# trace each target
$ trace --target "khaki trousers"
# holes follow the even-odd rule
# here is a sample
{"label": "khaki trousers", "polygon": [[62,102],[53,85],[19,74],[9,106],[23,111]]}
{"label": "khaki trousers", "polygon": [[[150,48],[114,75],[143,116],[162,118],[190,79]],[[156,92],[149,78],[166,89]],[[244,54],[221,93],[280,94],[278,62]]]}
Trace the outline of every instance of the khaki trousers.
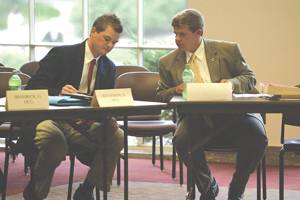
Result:
{"label": "khaki trousers", "polygon": [[[103,150],[105,147],[106,157],[107,190],[109,191],[116,164],[123,146],[123,132],[119,127],[113,128],[106,125],[106,134],[104,131],[103,123],[98,122],[94,122],[87,131],[83,134],[76,130],[68,123],[64,121],[59,121],[45,120],[38,124],[36,128],[36,134],[34,141],[39,151],[34,167],[33,172],[35,186],[34,191],[38,198],[46,198],[48,194],[51,184],[54,172],[57,166],[64,160],[70,148],[74,151],[79,160],[83,159],[88,162],[90,168],[85,179],[90,185],[97,186],[103,190]],[[106,143],[103,142],[103,137],[105,133]]]}

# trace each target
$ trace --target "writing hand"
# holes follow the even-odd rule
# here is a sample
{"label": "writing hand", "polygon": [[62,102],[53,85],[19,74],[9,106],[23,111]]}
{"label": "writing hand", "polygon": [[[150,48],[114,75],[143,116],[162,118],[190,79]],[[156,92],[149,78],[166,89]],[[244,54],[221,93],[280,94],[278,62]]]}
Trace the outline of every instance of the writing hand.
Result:
{"label": "writing hand", "polygon": [[61,94],[69,94],[67,93],[71,94],[69,93],[73,94],[71,93],[76,93],[79,91],[71,85],[66,85],[64,86],[63,87],[60,93]]}

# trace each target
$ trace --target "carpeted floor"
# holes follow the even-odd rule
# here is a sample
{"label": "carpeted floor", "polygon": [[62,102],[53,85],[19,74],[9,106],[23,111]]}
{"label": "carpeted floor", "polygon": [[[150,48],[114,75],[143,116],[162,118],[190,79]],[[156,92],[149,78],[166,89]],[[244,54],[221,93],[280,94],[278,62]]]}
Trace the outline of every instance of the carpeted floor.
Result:
{"label": "carpeted floor", "polygon": [[[175,200],[184,200],[186,188],[177,184],[163,183],[138,182],[129,182],[129,200],[141,200],[145,199],[150,200],[162,200],[166,199]],[[60,186],[52,187],[49,195],[47,200],[67,199],[67,185]],[[115,200],[123,200],[123,186],[117,187],[115,181],[113,184],[112,191],[108,195],[108,199]],[[286,190],[285,200],[295,200],[299,199],[300,195],[300,191],[294,190]],[[256,189],[248,188],[245,194],[245,199],[250,200],[256,200]],[[272,189],[268,189],[267,200],[278,200],[278,190]],[[217,200],[227,200],[227,187],[220,187],[220,190]],[[17,194],[8,197],[7,200],[18,200],[22,199],[22,194]],[[78,184],[74,184],[74,189],[77,188]],[[195,198],[198,199],[199,197]]]}
{"label": "carpeted floor", "polygon": [[[171,178],[171,160],[165,160],[165,170],[161,172],[158,165],[153,166],[150,159],[129,159],[129,177],[130,181],[129,188],[129,198],[138,200],[143,199],[167,199],[184,199],[186,189],[186,185],[180,186],[179,183],[178,176],[174,179]],[[22,199],[21,194],[25,186],[29,179],[29,176],[25,176],[23,170],[23,157],[19,156],[14,164],[10,162],[8,182],[8,199]],[[66,199],[67,183],[69,172],[69,163],[67,159],[57,168],[50,193],[48,199]],[[218,200],[226,199],[227,190],[227,186],[230,181],[231,176],[235,166],[231,164],[211,164],[211,169],[221,188]],[[286,171],[285,176],[286,200],[292,199],[291,200],[299,199],[300,195],[300,167],[288,167]],[[268,167],[267,174],[268,200],[278,199],[278,167]],[[254,173],[251,177],[247,185],[246,196],[248,200],[256,199],[256,174]],[[76,160],[74,182],[78,183],[84,179],[88,168],[77,161]],[[112,200],[123,199],[123,187],[118,187],[114,184],[110,195]],[[0,163],[3,163],[3,153],[0,153]],[[77,188],[77,184],[74,184],[74,190]]]}

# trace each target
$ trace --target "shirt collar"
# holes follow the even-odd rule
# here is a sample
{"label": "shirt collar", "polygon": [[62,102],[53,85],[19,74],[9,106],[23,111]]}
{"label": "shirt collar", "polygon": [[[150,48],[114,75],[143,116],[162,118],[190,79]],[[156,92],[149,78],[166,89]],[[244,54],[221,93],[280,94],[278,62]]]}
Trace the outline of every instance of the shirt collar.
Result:
{"label": "shirt collar", "polygon": [[[198,60],[199,59],[200,61],[203,60],[205,51],[204,46],[204,42],[202,38],[200,45],[196,50],[195,53],[194,53]],[[193,53],[186,51],[185,50],[186,54],[186,62],[188,63],[189,60]]]}
{"label": "shirt collar", "polygon": [[[94,59],[93,55],[90,49],[88,44],[88,40],[86,40],[85,49],[85,63],[88,63]],[[95,57],[96,61],[96,64],[97,62],[100,57],[99,55],[96,59]]]}

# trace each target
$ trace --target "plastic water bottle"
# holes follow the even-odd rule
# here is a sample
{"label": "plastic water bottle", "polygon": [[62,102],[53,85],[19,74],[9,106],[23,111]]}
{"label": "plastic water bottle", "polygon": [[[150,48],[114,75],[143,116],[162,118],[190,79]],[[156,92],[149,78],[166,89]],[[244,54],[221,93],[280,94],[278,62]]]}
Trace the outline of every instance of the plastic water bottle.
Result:
{"label": "plastic water bottle", "polygon": [[21,90],[22,82],[22,81],[18,74],[19,73],[16,69],[14,72],[13,70],[13,73],[8,82],[9,90]]}
{"label": "plastic water bottle", "polygon": [[185,87],[182,93],[182,97],[185,99],[187,99],[187,95],[186,86],[187,83],[192,83],[194,80],[194,74],[192,70],[191,69],[189,64],[187,64],[186,63],[185,68],[182,74],[182,79],[184,84],[185,84],[184,88]]}

